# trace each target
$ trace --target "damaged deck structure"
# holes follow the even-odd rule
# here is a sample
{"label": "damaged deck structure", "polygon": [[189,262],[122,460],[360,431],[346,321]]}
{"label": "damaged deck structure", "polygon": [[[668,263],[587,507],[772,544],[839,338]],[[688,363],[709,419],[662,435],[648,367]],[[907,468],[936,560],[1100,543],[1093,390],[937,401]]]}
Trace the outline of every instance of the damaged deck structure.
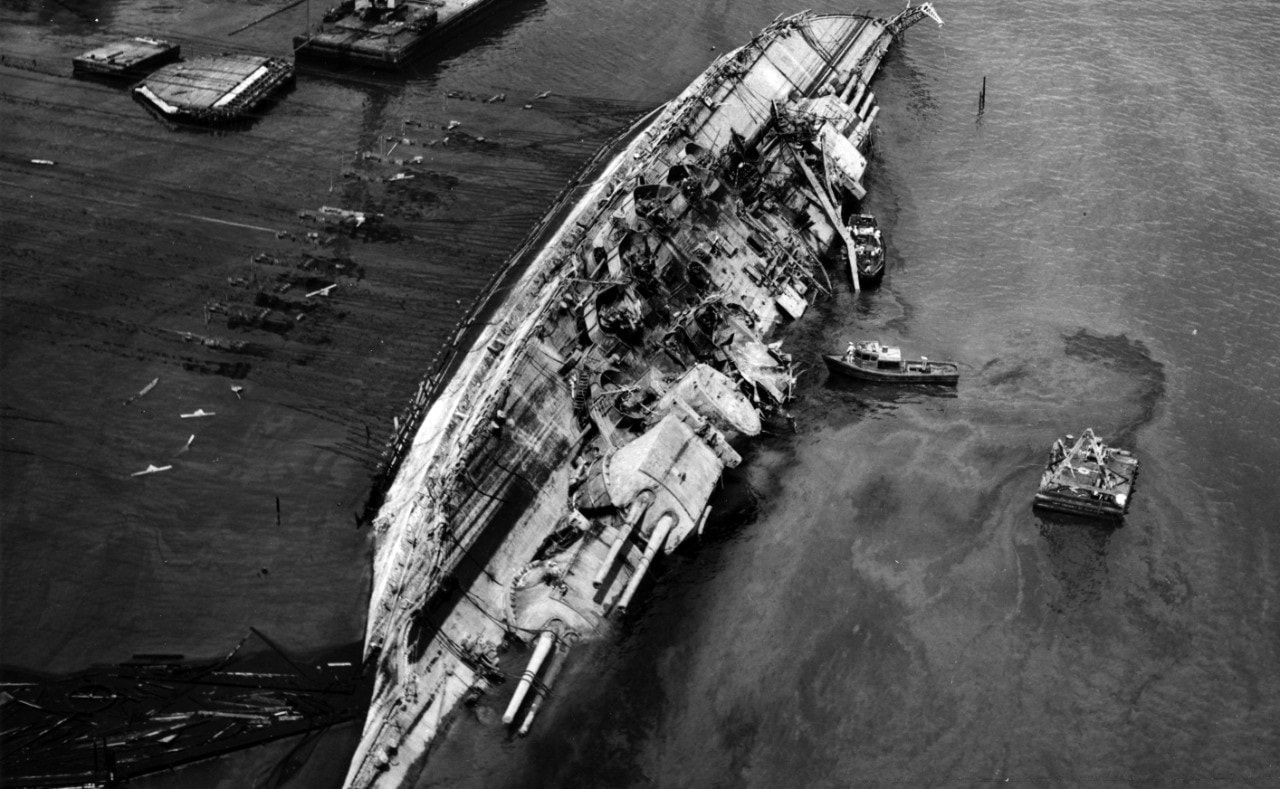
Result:
{"label": "damaged deck structure", "polygon": [[[822,260],[833,254],[856,275],[848,218],[857,213],[866,161],[861,149],[877,109],[869,85],[896,34],[934,11],[925,3],[886,20],[850,14],[802,14],[776,21],[751,43],[720,58],[682,94],[640,122],[570,188],[500,276],[502,303],[458,337],[430,390],[430,402],[412,439],[405,439],[398,470],[373,525],[377,543],[365,649],[375,672],[371,710],[345,783],[350,787],[407,786],[460,700],[492,690],[505,674],[525,672],[508,699],[504,722],[526,731],[573,644],[598,634],[610,616],[632,605],[651,562],[703,528],[720,474],[741,460],[730,443],[760,433],[762,420],[782,414],[795,379],[777,334],[831,286]],[[532,645],[527,663],[500,657],[514,639]]]}
{"label": "damaged deck structure", "polygon": [[1130,506],[1139,464],[1138,459],[1126,450],[1108,446],[1099,440],[1091,428],[1086,428],[1078,438],[1070,434],[1055,441],[1034,500],[1034,506],[1041,509],[1094,518],[1121,520]]}

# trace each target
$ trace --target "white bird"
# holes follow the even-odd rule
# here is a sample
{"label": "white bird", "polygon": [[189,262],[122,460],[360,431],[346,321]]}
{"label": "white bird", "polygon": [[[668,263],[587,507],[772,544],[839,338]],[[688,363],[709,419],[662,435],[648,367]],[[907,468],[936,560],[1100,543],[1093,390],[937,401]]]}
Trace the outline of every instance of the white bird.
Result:
{"label": "white bird", "polygon": [[333,284],[309,293],[305,294],[305,298],[310,298],[314,296],[328,296],[333,289],[337,287],[337,283]]}
{"label": "white bird", "polygon": [[201,417],[214,416],[216,412],[207,412],[199,408],[197,410],[191,413],[181,414],[181,418],[197,418]]}
{"label": "white bird", "polygon": [[170,470],[173,465],[168,465],[160,467],[150,463],[147,468],[141,471],[136,472],[131,475],[132,477],[136,477],[155,473]]}
{"label": "white bird", "polygon": [[237,385],[231,385],[231,391],[236,394],[237,398],[240,399],[242,390],[243,390],[243,386]]}

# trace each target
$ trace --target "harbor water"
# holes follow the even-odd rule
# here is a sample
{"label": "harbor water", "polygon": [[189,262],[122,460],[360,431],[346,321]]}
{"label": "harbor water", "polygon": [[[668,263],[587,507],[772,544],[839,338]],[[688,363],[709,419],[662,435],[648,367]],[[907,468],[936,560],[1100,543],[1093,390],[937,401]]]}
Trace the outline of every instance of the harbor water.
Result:
{"label": "harbor water", "polygon": [[[599,641],[576,650],[531,734],[507,737],[498,695],[463,710],[418,783],[419,787],[658,786],[1273,786],[1280,781],[1280,376],[1280,134],[1273,51],[1280,11],[1267,0],[1020,3],[975,0],[935,4],[946,25],[921,22],[897,42],[873,86],[879,106],[865,200],[887,237],[887,272],[882,285],[857,295],[834,266],[835,290],[782,336],[800,367],[794,428],[743,446],[745,463],[726,480],[705,533],[660,564],[644,600]],[[238,33],[285,2],[16,1],[0,9],[0,439],[0,664],[60,672],[143,653],[224,654],[253,626],[300,655],[349,654],[362,636],[369,581],[369,534],[358,526],[381,447],[439,351],[497,268],[593,152],[781,13],[849,9],[834,3],[515,0],[403,76],[353,69],[300,72],[295,88],[245,127],[216,134],[167,128],[116,87],[70,79],[70,58],[115,36],[167,35],[192,54],[233,49],[280,56],[308,18],[302,4]],[[1053,439],[1089,427],[1142,460],[1130,516],[1116,529],[1032,512],[1030,502]],[[350,725],[297,753],[290,742],[140,782],[149,787],[269,786],[284,762],[310,755],[289,786],[338,786],[357,731]],[[955,391],[859,385],[829,378],[820,356],[870,338],[962,365]],[[374,228],[319,246],[322,228],[298,213],[325,205],[386,214]],[[236,355],[200,343],[213,336],[251,343]],[[289,323],[248,321],[268,307]],[[887,17],[902,5],[876,1],[868,10]],[[172,470],[135,478],[150,463]]]}

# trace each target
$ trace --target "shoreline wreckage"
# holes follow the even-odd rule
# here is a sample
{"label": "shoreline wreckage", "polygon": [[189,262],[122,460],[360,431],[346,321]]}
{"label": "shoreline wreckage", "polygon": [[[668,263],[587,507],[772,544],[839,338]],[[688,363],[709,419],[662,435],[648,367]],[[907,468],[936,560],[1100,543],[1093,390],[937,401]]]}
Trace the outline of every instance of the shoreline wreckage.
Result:
{"label": "shoreline wreckage", "polygon": [[673,550],[704,527],[721,473],[741,460],[730,442],[757,435],[765,420],[783,418],[796,376],[776,334],[831,287],[822,260],[845,259],[855,288],[859,287],[856,244],[849,224],[859,215],[867,160],[860,150],[878,110],[869,84],[895,37],[923,17],[941,21],[927,2],[887,20],[852,14],[801,14],[776,20],[750,43],[719,58],[679,96],[647,116],[586,167],[492,282],[421,389],[391,446],[391,478],[375,487],[374,568],[364,654],[374,680],[369,714],[344,785],[352,788],[408,786],[460,703],[474,701],[521,670],[502,720],[516,732],[527,731],[575,642],[599,636],[611,616],[630,608],[656,554]]}

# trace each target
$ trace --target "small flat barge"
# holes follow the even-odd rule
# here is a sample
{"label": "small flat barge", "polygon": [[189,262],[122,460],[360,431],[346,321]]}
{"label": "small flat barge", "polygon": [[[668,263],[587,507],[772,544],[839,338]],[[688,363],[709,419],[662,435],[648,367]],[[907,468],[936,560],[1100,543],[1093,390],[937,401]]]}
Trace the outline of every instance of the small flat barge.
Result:
{"label": "small flat barge", "polygon": [[243,118],[275,96],[294,80],[294,65],[285,59],[242,54],[225,54],[200,57],[189,61],[171,64],[158,70],[134,87],[134,96],[165,119],[193,123],[225,123]]}
{"label": "small flat barge", "polygon": [[73,75],[80,77],[92,77],[125,80],[135,80],[140,79],[159,67],[178,60],[180,56],[180,47],[163,40],[145,37],[137,37],[123,41],[116,42],[90,50],[73,59]]}
{"label": "small flat barge", "polygon": [[867,381],[885,383],[920,383],[956,385],[959,377],[959,369],[956,363],[948,361],[934,361],[922,356],[919,360],[904,359],[899,348],[886,346],[877,341],[861,341],[851,344],[843,355],[824,355],[828,370],[832,373]]}
{"label": "small flat barge", "polygon": [[1138,469],[1138,460],[1126,450],[1109,447],[1096,437],[1091,428],[1086,428],[1079,438],[1069,435],[1055,441],[1034,502],[1034,507],[1082,516],[1115,519],[1123,518],[1129,507]]}
{"label": "small flat barge", "polygon": [[848,228],[854,243],[855,260],[861,282],[873,284],[881,279],[885,270],[885,249],[882,235],[875,217],[869,214],[857,214],[850,217]]}
{"label": "small flat barge", "polygon": [[294,50],[298,57],[330,60],[380,68],[397,69],[424,53],[429,43],[443,33],[459,27],[502,0],[344,0],[326,12],[319,29],[294,38]]}

